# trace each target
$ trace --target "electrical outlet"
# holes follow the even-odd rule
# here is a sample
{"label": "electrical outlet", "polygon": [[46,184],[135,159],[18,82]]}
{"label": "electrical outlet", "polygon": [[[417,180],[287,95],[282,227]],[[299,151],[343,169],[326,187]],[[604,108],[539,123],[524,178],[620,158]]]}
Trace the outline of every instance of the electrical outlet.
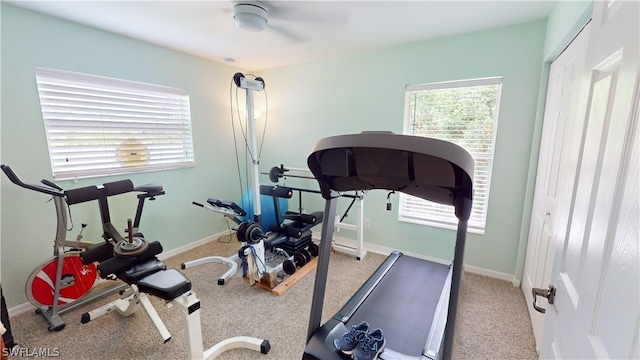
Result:
{"label": "electrical outlet", "polygon": [[371,229],[371,223],[370,219],[365,219],[364,222],[364,229],[369,230]]}

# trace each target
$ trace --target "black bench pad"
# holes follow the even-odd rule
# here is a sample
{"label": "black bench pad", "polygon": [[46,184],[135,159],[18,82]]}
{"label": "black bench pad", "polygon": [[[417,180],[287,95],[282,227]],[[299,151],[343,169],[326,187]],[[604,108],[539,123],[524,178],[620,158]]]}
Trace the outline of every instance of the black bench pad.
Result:
{"label": "black bench pad", "polygon": [[166,265],[161,261],[156,258],[153,258],[146,261],[139,263],[134,263],[131,267],[126,270],[117,273],[117,277],[129,284],[134,284],[151,274],[166,269]]}
{"label": "black bench pad", "polygon": [[[97,267],[99,273],[102,278],[106,278],[111,274],[115,274],[129,284],[135,283],[139,279],[150,273],[148,273],[135,276],[128,275],[123,273],[136,264],[141,268],[151,268],[152,264],[145,263],[150,260],[156,259],[155,255],[162,253],[162,245],[157,241],[149,243],[149,248],[141,254],[136,256],[114,256],[101,262]],[[139,271],[135,271],[134,272],[139,273]]]}
{"label": "black bench pad", "polygon": [[172,300],[190,290],[191,290],[191,281],[179,271],[175,269],[169,269],[156,272],[139,280],[137,284],[140,291],[152,295],[159,297],[166,300]]}

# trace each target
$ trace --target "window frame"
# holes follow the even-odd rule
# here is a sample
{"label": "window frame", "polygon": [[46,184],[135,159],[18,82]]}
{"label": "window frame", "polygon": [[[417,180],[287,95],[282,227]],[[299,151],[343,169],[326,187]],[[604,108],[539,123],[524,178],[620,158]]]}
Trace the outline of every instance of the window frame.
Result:
{"label": "window frame", "polygon": [[[405,89],[405,113],[403,119],[403,133],[408,135],[423,136],[429,136],[424,134],[415,133],[411,126],[413,122],[411,118],[411,93],[419,91],[441,90],[457,88],[498,85],[493,113],[493,130],[491,138],[491,153],[483,153],[473,152],[468,149],[474,160],[474,201],[471,218],[468,223],[468,231],[472,233],[484,234],[486,227],[491,188],[491,180],[497,135],[500,104],[502,93],[503,77],[494,77],[409,85]],[[453,214],[451,207],[433,203],[401,193],[399,197],[398,216],[399,221],[453,230],[457,229],[458,220]],[[478,162],[479,158],[489,161],[485,178],[487,183],[482,194],[483,200],[481,205],[477,203],[477,177],[480,176]],[[422,214],[407,215],[407,205],[411,205],[415,201],[414,209],[424,206],[427,210]],[[429,212],[441,214],[451,214],[448,216],[430,217]]]}
{"label": "window frame", "polygon": [[35,75],[53,179],[62,180],[119,175],[194,167],[195,163],[189,94],[187,90],[142,82],[35,66]]}

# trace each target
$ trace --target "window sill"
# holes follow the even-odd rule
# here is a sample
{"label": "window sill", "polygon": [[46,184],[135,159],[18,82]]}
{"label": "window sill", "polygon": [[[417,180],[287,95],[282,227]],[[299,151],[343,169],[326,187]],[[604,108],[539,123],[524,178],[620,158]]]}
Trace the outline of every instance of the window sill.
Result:
{"label": "window sill", "polygon": [[[444,229],[451,230],[457,230],[457,223],[446,223],[431,221],[420,219],[399,216],[397,221],[403,222],[426,226]],[[485,229],[481,228],[468,226],[467,231],[468,233],[472,233],[481,235],[485,235]]]}

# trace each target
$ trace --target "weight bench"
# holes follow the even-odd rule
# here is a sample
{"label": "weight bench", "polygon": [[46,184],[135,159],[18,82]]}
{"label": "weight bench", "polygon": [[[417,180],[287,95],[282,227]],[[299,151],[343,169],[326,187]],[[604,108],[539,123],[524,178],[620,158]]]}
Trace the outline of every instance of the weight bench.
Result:
{"label": "weight bench", "polygon": [[[82,315],[81,320],[83,324],[114,311],[124,316],[130,316],[140,303],[160,333],[165,343],[171,339],[171,335],[149,300],[148,295],[155,296],[173,304],[180,309],[183,315],[188,344],[189,358],[208,359],[213,358],[225,351],[234,348],[246,348],[266,354],[271,349],[268,340],[246,337],[236,337],[225,340],[203,352],[200,316],[200,302],[191,288],[191,281],[177,269],[167,269],[165,264],[156,257],[164,250],[159,242],[147,242],[129,220],[127,232],[128,239],[123,238],[109,221],[107,197],[134,190],[130,180],[104,184],[104,190],[97,192],[103,220],[104,238],[108,241],[90,247],[79,256],[84,264],[98,262],[97,271],[101,278],[114,280],[119,279],[129,285],[129,292],[118,299]],[[137,215],[136,224],[140,221]],[[139,204],[138,214],[141,209]]]}
{"label": "weight bench", "polygon": [[[116,271],[118,278],[128,283],[132,291],[128,295],[87,313],[83,314],[81,322],[86,323],[108,313],[115,311],[124,316],[130,316],[136,309],[136,304],[141,304],[162,336],[165,343],[171,339],[170,334],[148,298],[148,295],[155,296],[173,304],[183,313],[184,325],[188,342],[188,353],[190,359],[211,359],[228,350],[236,348],[245,348],[267,354],[270,349],[270,342],[266,340],[242,336],[227,339],[204,351],[203,348],[199,310],[200,302],[191,288],[191,281],[177,269],[166,269],[166,265],[158,259],[154,257],[132,265],[125,270]],[[99,272],[102,277],[109,277],[101,263]],[[150,246],[151,251],[145,254],[149,255],[157,251],[158,246]],[[126,260],[118,259],[114,262],[121,264],[127,264]]]}
{"label": "weight bench", "polygon": [[112,244],[106,243],[90,248],[80,255],[83,263],[101,262],[97,267],[99,275],[106,279],[119,279],[128,284],[130,291],[127,295],[82,315],[81,320],[83,324],[114,311],[125,317],[129,316],[135,312],[137,303],[141,305],[161,335],[165,343],[171,339],[171,335],[154,308],[147,296],[149,294],[159,297],[165,300],[170,301],[191,290],[191,283],[186,277],[174,269],[167,270],[165,264],[155,257],[163,251],[160,242],[153,242],[141,255],[128,257],[113,256]]}
{"label": "weight bench", "polygon": [[[276,222],[269,226],[269,232],[265,241],[265,245],[267,249],[279,248],[285,251],[289,255],[294,255],[312,244],[311,235],[311,229],[315,226],[323,221],[323,212],[319,211],[309,214],[287,211],[283,213],[281,210],[279,200],[281,198],[288,199],[292,198],[294,190],[303,191],[306,190],[276,185],[260,185],[260,191],[261,195],[272,196],[275,212]],[[302,208],[302,203],[299,207]]]}

